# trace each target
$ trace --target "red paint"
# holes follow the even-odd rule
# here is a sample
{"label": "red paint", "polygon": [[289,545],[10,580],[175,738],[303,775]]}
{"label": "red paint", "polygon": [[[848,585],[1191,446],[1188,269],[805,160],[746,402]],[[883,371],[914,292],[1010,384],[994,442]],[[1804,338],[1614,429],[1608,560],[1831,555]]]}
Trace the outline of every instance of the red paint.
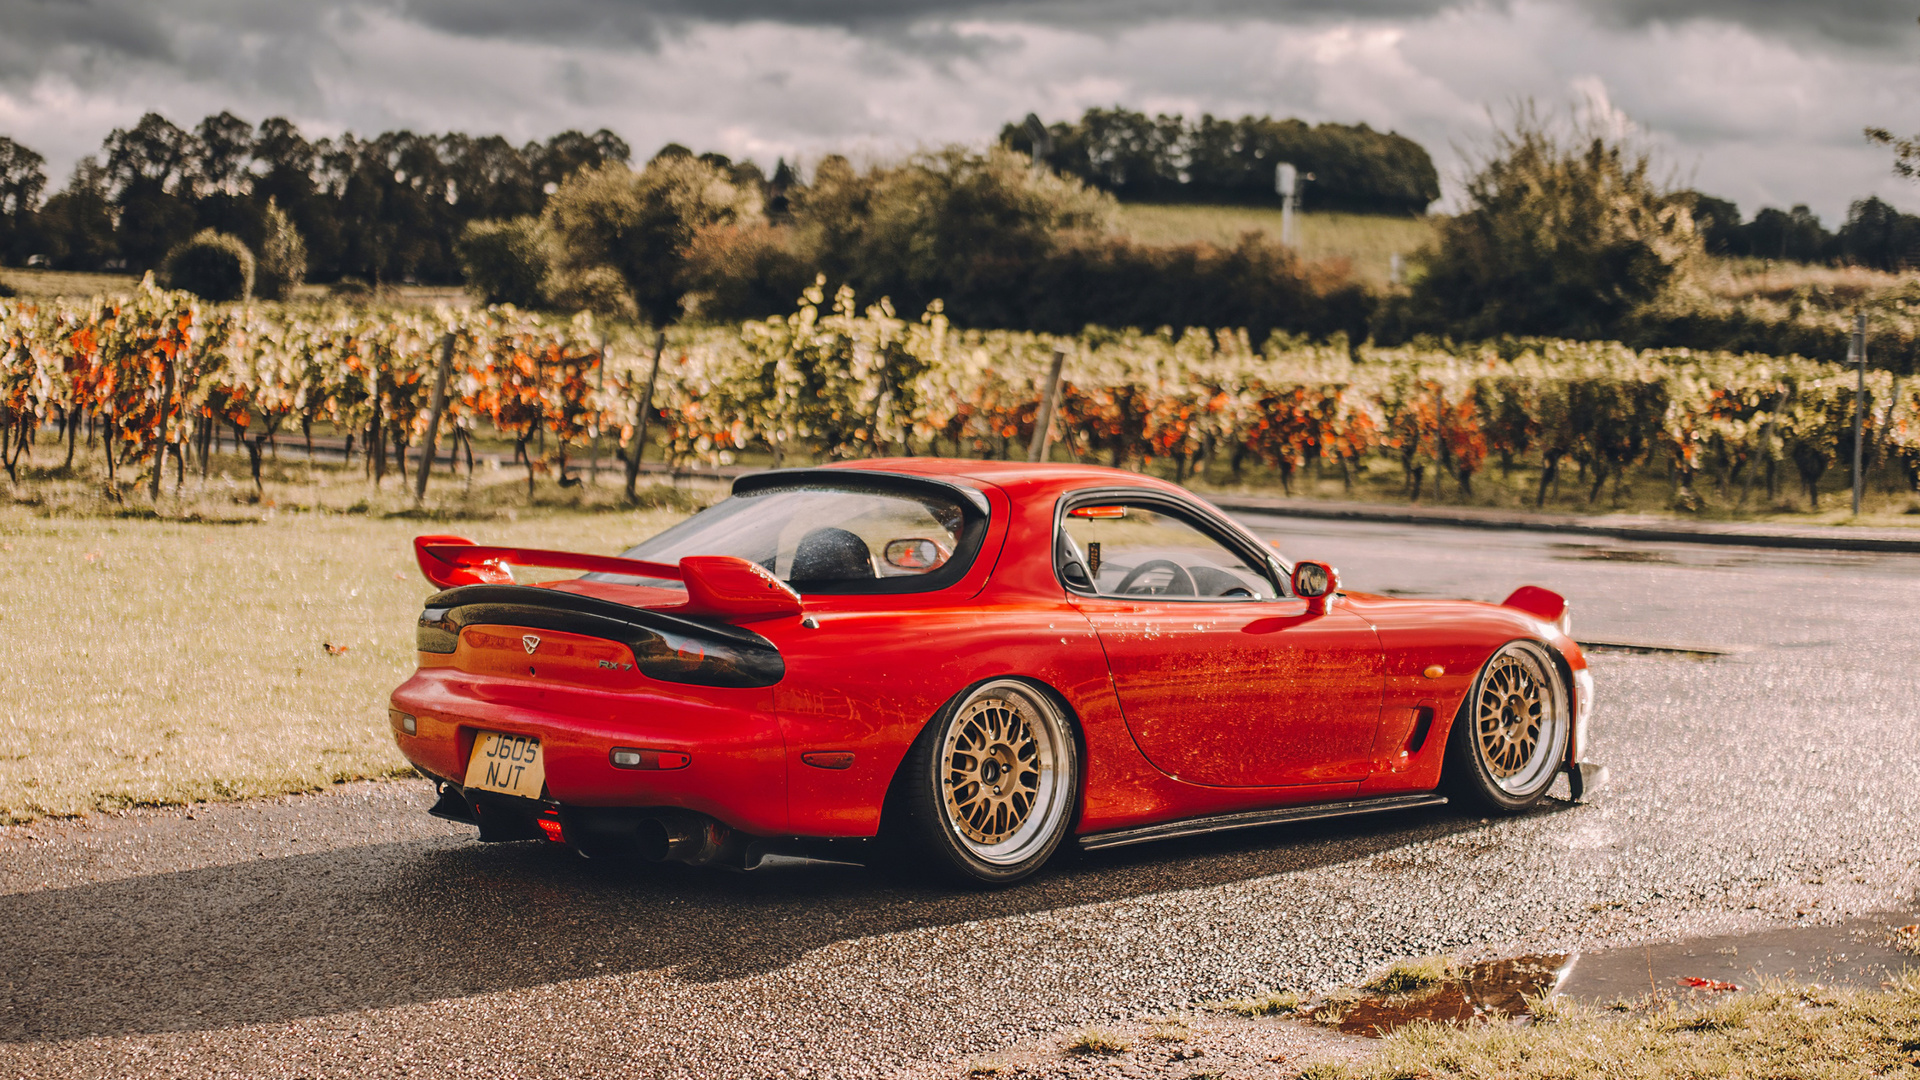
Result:
{"label": "red paint", "polygon": [[[783,583],[743,560],[692,556],[673,568],[587,555],[560,564],[686,582],[686,590],[579,581],[547,586],[665,612],[709,614],[749,626],[780,650],[787,674],[771,688],[734,689],[660,683],[636,671],[623,644],[511,626],[466,628],[453,655],[421,654],[419,670],[393,693],[391,707],[416,718],[417,734],[394,733],[403,754],[431,774],[459,779],[478,731],[534,735],[543,741],[549,798],[577,806],[686,807],[756,835],[873,836],[888,789],[912,742],[945,702],[982,680],[1015,675],[1043,686],[1065,703],[1083,738],[1082,833],[1216,813],[1435,788],[1454,715],[1481,664],[1499,646],[1521,637],[1543,641],[1575,672],[1587,666],[1576,645],[1556,629],[1547,590],[1517,593],[1504,605],[1339,594],[1317,615],[1300,599],[1193,601],[1072,597],[1056,577],[1051,554],[1058,503],[1077,489],[1125,487],[1186,500],[1200,519],[1240,529],[1172,484],[1106,468],[919,458],[851,463],[842,467],[932,476],[981,490],[991,507],[985,541],[964,577],[942,590],[919,594],[795,597]],[[424,572],[437,583],[488,581],[522,559],[569,555],[473,545],[450,537],[423,537],[415,546]],[[608,755],[615,746],[687,756],[682,768],[615,768]],[[529,665],[521,634],[541,636],[541,658]]]}

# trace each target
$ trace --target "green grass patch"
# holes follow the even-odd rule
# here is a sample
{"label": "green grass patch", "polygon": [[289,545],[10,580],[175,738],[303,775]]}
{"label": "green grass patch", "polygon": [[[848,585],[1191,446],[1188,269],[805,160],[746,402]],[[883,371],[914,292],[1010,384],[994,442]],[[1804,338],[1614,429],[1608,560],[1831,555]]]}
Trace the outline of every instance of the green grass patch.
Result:
{"label": "green grass patch", "polygon": [[[93,810],[282,794],[404,771],[385,714],[387,693],[414,668],[413,627],[420,603],[432,590],[412,562],[411,537],[448,527],[379,513],[292,512],[280,509],[226,506],[253,514],[229,528],[163,518],[50,517],[21,506],[0,507],[0,631],[10,654],[0,693],[0,822],[14,823]],[[479,541],[613,554],[681,518],[680,509],[588,511],[565,506],[538,506],[458,528]]]}
{"label": "green grass patch", "polygon": [[1435,990],[1449,982],[1458,981],[1464,975],[1458,964],[1449,957],[1435,956],[1398,962],[1363,985],[1363,989],[1376,994],[1391,996],[1417,995]]}
{"label": "green grass patch", "polygon": [[[1349,260],[1357,277],[1374,288],[1384,288],[1388,283],[1392,255],[1409,256],[1433,236],[1433,224],[1430,218],[1319,212],[1298,214],[1296,224],[1296,248],[1303,257],[1314,260],[1342,258]],[[1137,242],[1156,245],[1201,242],[1230,246],[1247,232],[1263,232],[1277,240],[1281,232],[1281,212],[1278,208],[1205,205],[1165,205],[1132,203],[1121,205],[1119,231]]]}
{"label": "green grass patch", "polygon": [[1291,1015],[1299,1011],[1302,1005],[1302,999],[1298,993],[1288,990],[1270,991],[1250,997],[1225,1000],[1211,1006],[1220,1011],[1230,1012],[1246,1017]]}

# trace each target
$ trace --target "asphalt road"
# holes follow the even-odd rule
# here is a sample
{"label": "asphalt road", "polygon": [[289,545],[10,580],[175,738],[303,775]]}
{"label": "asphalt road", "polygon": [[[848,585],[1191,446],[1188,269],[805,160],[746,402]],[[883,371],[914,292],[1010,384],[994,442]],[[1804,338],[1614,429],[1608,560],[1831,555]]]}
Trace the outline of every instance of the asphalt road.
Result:
{"label": "asphalt road", "polygon": [[1321,988],[1398,957],[1430,953],[1550,952],[1843,917],[1910,904],[1920,883],[1920,691],[1920,558],[1554,540],[1551,536],[1272,520],[1254,521],[1291,555],[1335,562],[1351,589],[1498,599],[1518,583],[1545,583],[1574,599],[1577,637],[1729,649],[1723,658],[1597,654],[1597,751],[1615,780],[1589,802],[1496,821],[1431,811],[1263,830],[1078,857],[1018,888],[985,894],[947,892],[852,868],[732,875],[675,868],[606,868],[538,844],[479,846],[464,831],[426,818],[424,784],[354,784],[322,796],[122,815],[0,831],[0,1074],[36,1076],[801,1076],[867,1076],[993,1050],[1035,1033],[1263,987]]}

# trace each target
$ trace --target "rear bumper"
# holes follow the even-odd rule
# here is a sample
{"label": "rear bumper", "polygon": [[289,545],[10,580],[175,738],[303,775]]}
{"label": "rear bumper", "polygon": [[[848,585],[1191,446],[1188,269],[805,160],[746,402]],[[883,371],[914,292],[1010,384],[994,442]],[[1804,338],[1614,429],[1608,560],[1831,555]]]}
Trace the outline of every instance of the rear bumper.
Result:
{"label": "rear bumper", "polygon": [[776,865],[863,865],[871,860],[873,841],[857,838],[760,837],[738,831],[707,815],[672,807],[642,808],[577,807],[550,801],[497,796],[434,777],[439,797],[429,814],[478,828],[481,842],[545,840],[563,843],[589,858],[613,861],[672,862],[745,871]]}
{"label": "rear bumper", "polygon": [[[539,738],[547,777],[542,800],[575,812],[596,808],[652,808],[690,811],[756,836],[779,836],[789,831],[784,740],[765,689],[699,688],[699,697],[680,686],[617,693],[519,680],[478,677],[449,668],[423,668],[391,694],[391,708],[415,719],[412,734],[394,722],[394,736],[401,753],[421,771],[457,787],[463,783],[475,739],[483,730]],[[616,768],[610,757],[615,747],[647,749],[687,755],[685,767],[670,769]],[[484,823],[485,796],[464,800],[479,809]]]}

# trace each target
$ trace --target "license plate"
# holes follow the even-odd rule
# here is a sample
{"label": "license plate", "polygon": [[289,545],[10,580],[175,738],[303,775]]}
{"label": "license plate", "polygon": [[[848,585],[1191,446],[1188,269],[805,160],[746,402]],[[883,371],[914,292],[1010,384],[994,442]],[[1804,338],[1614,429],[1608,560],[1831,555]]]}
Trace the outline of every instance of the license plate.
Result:
{"label": "license plate", "polygon": [[537,737],[483,732],[476,737],[465,780],[465,787],[533,799],[540,797],[544,784],[544,758]]}

